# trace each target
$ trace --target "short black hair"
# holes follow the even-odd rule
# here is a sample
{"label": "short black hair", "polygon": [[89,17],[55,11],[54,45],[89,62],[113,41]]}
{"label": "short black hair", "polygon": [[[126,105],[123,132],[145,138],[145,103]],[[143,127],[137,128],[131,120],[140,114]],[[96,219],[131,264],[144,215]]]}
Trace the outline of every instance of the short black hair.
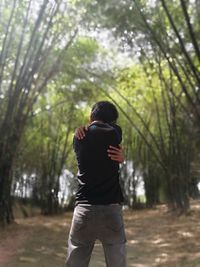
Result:
{"label": "short black hair", "polygon": [[93,105],[91,112],[91,119],[92,121],[97,120],[99,120],[106,123],[113,123],[117,121],[118,117],[118,112],[116,107],[115,106],[115,105],[108,101],[100,101]]}

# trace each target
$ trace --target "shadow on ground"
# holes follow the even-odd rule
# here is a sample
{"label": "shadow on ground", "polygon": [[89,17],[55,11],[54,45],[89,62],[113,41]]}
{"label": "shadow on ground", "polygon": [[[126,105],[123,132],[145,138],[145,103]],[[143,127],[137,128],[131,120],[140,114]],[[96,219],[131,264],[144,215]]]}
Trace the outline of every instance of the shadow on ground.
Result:
{"label": "shadow on ground", "polygon": [[[131,211],[129,210],[124,211],[125,222],[127,238],[127,251],[128,267],[200,267],[200,203],[193,202],[191,216],[184,216],[176,217],[166,213],[165,207],[161,206],[154,210]],[[72,213],[67,213],[61,216],[47,217],[39,216],[31,218],[17,220],[17,224],[8,227],[5,231],[1,232],[0,241],[0,267],[64,267],[67,238],[71,220]],[[101,243],[97,242],[93,252],[90,267],[106,267]]]}

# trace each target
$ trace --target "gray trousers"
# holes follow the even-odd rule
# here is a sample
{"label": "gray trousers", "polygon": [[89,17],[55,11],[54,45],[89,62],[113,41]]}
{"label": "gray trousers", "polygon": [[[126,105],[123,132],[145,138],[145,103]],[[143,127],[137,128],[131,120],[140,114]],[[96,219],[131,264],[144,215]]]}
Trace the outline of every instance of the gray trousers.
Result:
{"label": "gray trousers", "polygon": [[121,205],[115,204],[110,205],[91,205],[77,206],[74,211],[68,242],[68,254],[66,262],[66,267],[88,267],[90,259],[95,242],[97,239],[101,242],[103,246],[106,264],[107,267],[126,267],[126,240],[123,221]]}

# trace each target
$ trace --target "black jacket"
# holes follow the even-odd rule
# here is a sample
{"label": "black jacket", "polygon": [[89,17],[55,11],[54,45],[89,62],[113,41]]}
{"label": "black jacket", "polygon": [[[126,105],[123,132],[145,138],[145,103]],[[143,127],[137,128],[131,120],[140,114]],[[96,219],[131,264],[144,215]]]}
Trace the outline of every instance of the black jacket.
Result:
{"label": "black jacket", "polygon": [[121,129],[118,125],[96,122],[89,126],[88,131],[86,131],[86,136],[82,140],[78,140],[75,136],[73,142],[77,160],[78,164],[78,189],[76,195],[76,205],[81,204],[106,205],[114,203],[121,203],[123,200],[123,198],[119,182],[119,164],[115,161],[111,160],[108,156],[107,150],[109,147],[109,145],[118,146],[121,141],[122,137]]}

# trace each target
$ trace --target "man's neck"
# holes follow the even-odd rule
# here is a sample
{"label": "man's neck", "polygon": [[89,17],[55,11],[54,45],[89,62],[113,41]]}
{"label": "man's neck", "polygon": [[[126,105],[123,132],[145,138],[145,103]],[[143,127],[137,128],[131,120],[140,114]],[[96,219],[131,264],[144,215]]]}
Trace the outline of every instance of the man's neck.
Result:
{"label": "man's neck", "polygon": [[104,123],[104,122],[99,120],[95,120],[91,122],[90,125],[96,123]]}

